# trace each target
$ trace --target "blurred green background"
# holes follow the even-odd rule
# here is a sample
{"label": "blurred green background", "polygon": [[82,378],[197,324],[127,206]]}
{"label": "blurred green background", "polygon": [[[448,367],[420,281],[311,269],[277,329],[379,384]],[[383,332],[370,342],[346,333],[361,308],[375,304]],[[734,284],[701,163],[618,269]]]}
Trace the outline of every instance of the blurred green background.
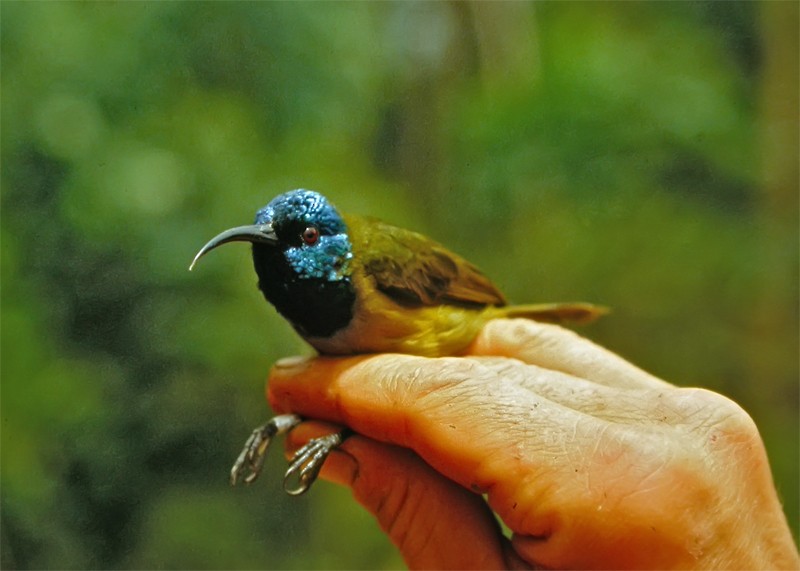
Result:
{"label": "blurred green background", "polygon": [[2,2],[2,568],[397,568],[403,563],[371,518],[344,491],[325,482],[298,500],[278,491],[285,460],[274,453],[258,485],[231,490],[227,472],[249,431],[268,416],[262,385],[274,360],[309,350],[258,294],[247,247],[230,247],[188,273],[187,265],[201,244],[224,228],[251,222],[254,211],[280,192],[301,186],[323,191],[343,210],[369,214],[428,234],[475,261],[517,302],[585,300],[611,305],[615,313],[583,332],[648,370],[677,384],[709,387],[735,399],[751,413],[762,430],[781,497],[796,532],[798,519],[798,3],[537,3],[188,3]]}

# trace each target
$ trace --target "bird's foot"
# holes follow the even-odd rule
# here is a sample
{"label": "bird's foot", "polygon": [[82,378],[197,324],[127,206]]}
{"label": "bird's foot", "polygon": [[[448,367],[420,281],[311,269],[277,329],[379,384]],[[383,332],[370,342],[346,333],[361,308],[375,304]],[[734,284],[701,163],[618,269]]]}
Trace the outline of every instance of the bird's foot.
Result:
{"label": "bird's foot", "polygon": [[290,414],[276,416],[263,425],[255,429],[246,442],[244,447],[231,469],[230,476],[231,485],[235,486],[241,478],[244,483],[249,484],[256,480],[263,466],[270,443],[275,436],[285,434],[300,423],[301,419],[298,415]]}
{"label": "bird's foot", "polygon": [[295,496],[305,493],[315,481],[328,455],[341,444],[347,436],[347,431],[343,431],[312,439],[297,451],[290,462],[290,466],[285,475],[283,484],[284,490],[287,494]]}

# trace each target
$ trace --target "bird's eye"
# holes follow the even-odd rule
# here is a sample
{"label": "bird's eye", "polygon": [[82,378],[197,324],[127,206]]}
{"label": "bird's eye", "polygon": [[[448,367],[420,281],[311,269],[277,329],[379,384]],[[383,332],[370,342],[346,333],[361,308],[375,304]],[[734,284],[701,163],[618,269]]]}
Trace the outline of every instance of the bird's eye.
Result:
{"label": "bird's eye", "polygon": [[313,226],[308,226],[303,232],[301,236],[304,243],[310,246],[316,244],[319,238],[319,230]]}

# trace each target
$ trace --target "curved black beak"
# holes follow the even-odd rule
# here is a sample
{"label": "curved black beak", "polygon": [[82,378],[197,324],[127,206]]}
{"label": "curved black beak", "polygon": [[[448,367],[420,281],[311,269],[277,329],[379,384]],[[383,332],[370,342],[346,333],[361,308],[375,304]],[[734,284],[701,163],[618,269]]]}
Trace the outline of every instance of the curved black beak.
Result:
{"label": "curved black beak", "polygon": [[274,244],[278,241],[271,224],[257,224],[255,225],[242,226],[229,229],[217,235],[201,248],[201,250],[197,253],[189,267],[190,272],[199,259],[208,252],[217,247],[228,242],[241,241],[255,243]]}

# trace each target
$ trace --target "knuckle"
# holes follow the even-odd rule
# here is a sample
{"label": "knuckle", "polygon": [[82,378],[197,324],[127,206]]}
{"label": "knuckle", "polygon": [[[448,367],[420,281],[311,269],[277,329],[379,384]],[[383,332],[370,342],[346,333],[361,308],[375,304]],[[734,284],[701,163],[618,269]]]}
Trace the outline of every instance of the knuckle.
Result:
{"label": "knuckle", "polygon": [[697,388],[678,389],[677,404],[685,424],[694,429],[708,433],[732,435],[745,438],[759,438],[758,430],[752,418],[742,407],[732,400],[720,394],[707,389]]}
{"label": "knuckle", "polygon": [[763,448],[758,428],[750,415],[739,405],[727,397],[706,389],[679,389],[679,400],[683,421],[682,426],[694,443],[701,445],[701,449],[716,453],[740,451],[747,457],[758,452]]}

